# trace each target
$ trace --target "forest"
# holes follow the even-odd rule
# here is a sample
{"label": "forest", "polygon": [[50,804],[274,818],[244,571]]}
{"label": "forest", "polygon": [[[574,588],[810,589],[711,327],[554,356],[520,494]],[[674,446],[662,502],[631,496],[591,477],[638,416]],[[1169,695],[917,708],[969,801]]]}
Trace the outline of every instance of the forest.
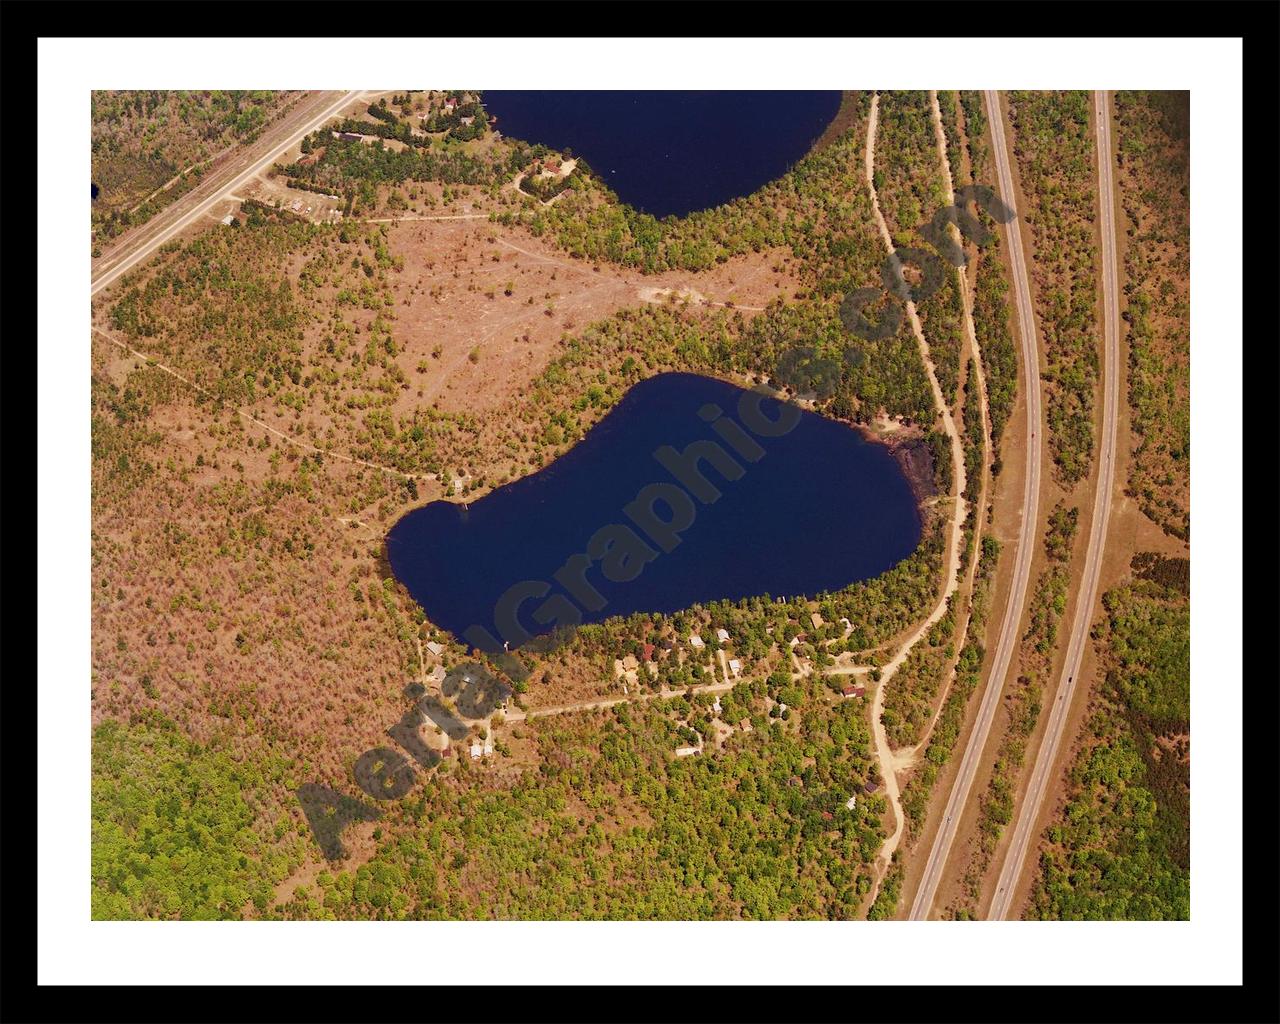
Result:
{"label": "forest", "polygon": [[1118,183],[1128,239],[1124,255],[1126,306],[1123,314],[1129,347],[1129,399],[1136,442],[1127,487],[1145,514],[1171,535],[1189,540],[1190,419],[1189,190],[1189,100],[1186,92],[1120,92],[1115,95],[1119,145]]}
{"label": "forest", "polygon": [[1098,267],[1094,230],[1097,205],[1094,133],[1090,118],[1090,92],[1010,92],[1010,106],[1020,178],[1028,207],[1026,214],[1033,238],[1032,276],[1035,288],[1034,302],[1047,360],[1041,371],[1049,433],[1049,447],[1058,481],[1068,488],[1088,475],[1093,457],[1093,407],[1099,371],[1099,318]]}
{"label": "forest", "polygon": [[1189,860],[1190,718],[1190,606],[1186,594],[1153,581],[1140,580],[1115,588],[1103,596],[1104,613],[1095,629],[1094,642],[1106,671],[1070,773],[1066,805],[1057,821],[1048,828],[1027,918],[1066,920],[1188,920],[1190,916]]}
{"label": "forest", "polygon": [[1039,576],[1030,599],[1029,622],[1019,649],[1016,678],[1006,684],[1002,717],[1003,729],[988,783],[979,800],[978,834],[963,876],[964,891],[949,909],[951,915],[961,919],[974,915],[983,879],[1006,827],[1012,821],[1017,791],[1029,741],[1040,717],[1044,687],[1051,682],[1050,675],[1059,636],[1059,626],[1066,607],[1069,565],[1078,519],[1077,509],[1059,501],[1051,511],[1043,545],[1049,564]]}
{"label": "forest", "polygon": [[290,106],[302,93],[263,91],[166,91],[92,91],[91,96],[91,174],[96,193],[90,218],[95,245],[147,220],[196,185],[212,159],[233,145],[251,142],[271,120]]}
{"label": "forest", "polygon": [[[315,886],[296,894],[277,911],[282,917],[309,919],[844,919],[869,886],[869,868],[882,836],[883,798],[859,795],[855,809],[845,807],[872,771],[867,722],[851,702],[839,702],[823,713],[771,721],[763,712],[764,683],[738,685],[730,698],[755,726],[750,733],[735,731],[718,754],[672,759],[670,753],[679,742],[680,701],[621,706],[609,712],[550,718],[524,726],[539,755],[536,770],[512,779],[438,777],[395,809],[407,826],[396,839],[384,839],[372,860],[351,872],[337,870],[320,875]],[[823,699],[810,685],[802,690],[805,704]],[[475,775],[466,764],[458,774]]]}

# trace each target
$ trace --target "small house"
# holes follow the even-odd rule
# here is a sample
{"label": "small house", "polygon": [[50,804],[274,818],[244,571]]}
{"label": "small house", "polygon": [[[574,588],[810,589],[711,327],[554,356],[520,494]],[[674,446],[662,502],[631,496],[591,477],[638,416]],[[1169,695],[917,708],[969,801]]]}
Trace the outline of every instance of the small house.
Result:
{"label": "small house", "polygon": [[642,660],[646,662],[653,662],[655,659],[655,653],[656,649],[654,644],[649,642],[642,643]]}
{"label": "small house", "polygon": [[699,754],[701,752],[701,748],[692,746],[685,746],[676,749],[675,754],[678,757],[685,757]]}
{"label": "small house", "polygon": [[442,665],[435,665],[427,675],[428,681],[439,685],[443,683],[447,677],[447,673]]}
{"label": "small house", "polygon": [[821,615],[817,612],[813,612],[810,617],[812,625],[815,629],[819,629],[823,627],[825,623]]}
{"label": "small house", "polygon": [[472,743],[470,746],[470,755],[472,759],[478,759],[482,757],[484,753],[484,748],[483,744],[477,741]]}
{"label": "small house", "polygon": [[853,810],[856,806],[856,795],[853,795],[846,801],[845,806],[847,810]]}
{"label": "small house", "polygon": [[705,648],[705,644],[699,634],[691,634],[689,641],[690,647],[696,650],[701,650]]}
{"label": "small house", "polygon": [[845,697],[852,697],[856,695],[857,691],[857,687],[852,684],[846,684],[842,689],[842,695]]}
{"label": "small house", "polygon": [[874,794],[879,790],[881,783],[877,780],[871,779],[866,782],[863,788],[867,794]]}
{"label": "small house", "polygon": [[741,675],[742,663],[737,659],[730,659],[728,663],[729,668],[734,676],[734,677],[738,677]]}
{"label": "small house", "polygon": [[428,641],[424,646],[428,652],[437,657],[441,656],[444,651],[444,647],[439,643],[432,641]]}
{"label": "small house", "polygon": [[730,635],[724,628],[719,628],[716,632],[717,640],[722,644],[728,643],[731,640]]}

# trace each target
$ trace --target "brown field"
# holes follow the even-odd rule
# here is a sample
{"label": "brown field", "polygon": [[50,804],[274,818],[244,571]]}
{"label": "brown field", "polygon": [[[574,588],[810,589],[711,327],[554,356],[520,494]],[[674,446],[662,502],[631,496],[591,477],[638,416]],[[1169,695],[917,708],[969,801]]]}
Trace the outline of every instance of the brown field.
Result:
{"label": "brown field", "polygon": [[605,264],[592,265],[569,259],[549,243],[522,230],[476,221],[406,221],[392,226],[388,241],[393,252],[404,257],[404,270],[393,285],[403,351],[397,361],[413,380],[417,363],[440,346],[442,350],[416,388],[402,393],[393,410],[399,413],[424,402],[450,412],[490,410],[508,403],[550,361],[565,334],[642,301],[642,289],[696,288],[711,301],[761,308],[776,296],[792,297],[797,283],[785,272],[780,255],[767,253],[735,259],[703,275],[678,272],[645,276]]}
{"label": "brown field", "polygon": [[[393,475],[327,458],[320,469],[308,462],[310,440],[350,438],[352,426],[341,408],[308,408],[302,443],[290,443],[299,416],[276,402],[252,402],[252,415],[281,434],[204,401],[198,393],[94,333],[94,373],[106,382],[150,394],[148,476],[127,486],[99,477],[94,516],[94,721],[162,708],[199,740],[230,729],[248,746],[267,745],[337,781],[358,753],[379,743],[403,711],[401,689],[418,672],[413,638],[420,612],[399,588],[392,588],[382,609],[368,594],[383,587],[377,570],[382,535],[412,503]],[[528,232],[475,220],[409,222],[386,226],[386,246],[403,267],[388,285],[399,350],[394,358],[410,385],[398,390],[390,411],[404,416],[425,405],[454,414],[507,409],[559,350],[564,334],[641,301],[641,275],[571,261]],[[776,253],[732,260],[704,275],[673,273],[645,278],[644,286],[677,290],[693,286],[710,300],[759,307],[796,287]],[[526,696],[533,708],[614,693],[618,688],[610,667],[562,655],[545,683]],[[325,320],[318,318],[304,330],[298,357],[306,368],[322,364]],[[185,343],[163,360],[194,380],[203,368]],[[357,333],[369,330],[381,311],[358,309],[345,312]],[[96,323],[111,337],[119,337],[104,313],[121,290],[117,285],[100,304]],[[291,254],[284,273],[295,282],[309,252]],[[418,501],[438,497],[443,488],[427,481]],[[332,301],[336,286],[321,287],[318,306]],[[150,339],[129,342],[145,351]]]}

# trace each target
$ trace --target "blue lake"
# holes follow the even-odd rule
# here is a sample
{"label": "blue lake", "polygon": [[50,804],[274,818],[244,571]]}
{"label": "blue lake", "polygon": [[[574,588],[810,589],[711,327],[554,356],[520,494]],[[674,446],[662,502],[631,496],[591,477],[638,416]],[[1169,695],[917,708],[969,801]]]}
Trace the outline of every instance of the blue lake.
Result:
{"label": "blue lake", "polygon": [[669,372],[637,384],[577,445],[547,467],[469,503],[437,501],[405,514],[388,533],[386,550],[393,572],[425,610],[430,620],[481,649],[495,650],[506,640],[512,649],[558,626],[601,621],[614,615],[677,611],[695,603],[762,595],[811,595],[877,576],[915,551],[923,529],[909,482],[889,450],[841,424],[714,379]]}
{"label": "blue lake", "polygon": [[627,204],[659,218],[713,207],[750,194],[783,174],[805,155],[835,116],[842,97],[838,91],[484,91],[485,109],[498,117],[497,128],[510,137],[541,144],[584,158],[593,170]]}

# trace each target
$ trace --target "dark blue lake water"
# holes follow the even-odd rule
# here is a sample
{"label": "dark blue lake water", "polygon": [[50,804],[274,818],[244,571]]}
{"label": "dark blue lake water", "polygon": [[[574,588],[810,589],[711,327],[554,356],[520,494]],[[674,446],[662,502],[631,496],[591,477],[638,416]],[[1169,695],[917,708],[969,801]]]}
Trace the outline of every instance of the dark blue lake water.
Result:
{"label": "dark blue lake water", "polygon": [[581,156],[625,203],[659,218],[709,208],[749,194],[782,175],[805,154],[835,116],[842,96],[836,91],[484,91],[485,107],[499,118],[497,126],[505,135]]}
{"label": "dark blue lake water", "polygon": [[[392,568],[433,622],[485,650],[500,645],[475,640],[468,627],[479,626],[512,647],[580,617],[586,623],[638,612],[674,612],[698,602],[762,595],[811,595],[879,575],[913,552],[921,538],[921,517],[908,482],[890,452],[843,425],[704,376],[670,373],[639,383],[571,450],[542,470],[468,504],[440,500],[404,515],[387,535],[387,552]],[[503,596],[519,606],[505,610]]]}

